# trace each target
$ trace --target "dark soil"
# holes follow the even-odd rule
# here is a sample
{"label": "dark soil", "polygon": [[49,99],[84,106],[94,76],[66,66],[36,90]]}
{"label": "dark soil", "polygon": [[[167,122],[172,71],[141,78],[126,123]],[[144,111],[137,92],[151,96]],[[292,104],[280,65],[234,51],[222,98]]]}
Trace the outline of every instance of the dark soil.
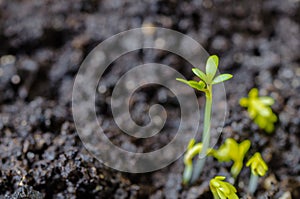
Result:
{"label": "dark soil", "polygon": [[[0,134],[0,198],[153,198],[212,198],[208,184],[210,179],[217,175],[226,175],[230,181],[230,164],[221,164],[211,158],[207,161],[207,166],[198,182],[191,186],[182,186],[181,181],[183,166],[182,159],[159,171],[143,174],[134,174],[122,173],[103,166],[86,151],[77,135],[71,112],[71,97],[74,78],[81,63],[87,54],[100,42],[117,33],[149,23],[161,27],[170,28],[191,36],[205,47],[210,54],[218,54],[221,59],[220,70],[234,74],[233,79],[226,83],[226,89],[229,113],[219,143],[230,137],[239,141],[250,139],[253,144],[248,155],[260,151],[270,167],[266,177],[261,178],[258,190],[254,197],[247,196],[247,186],[250,173],[249,168],[244,168],[236,184],[239,196],[243,198],[300,198],[300,52],[300,0],[246,0],[240,1],[221,0],[159,1],[100,0],[28,1],[0,0]],[[170,112],[171,118],[164,129],[165,133],[155,140],[143,140],[131,139],[121,133],[113,121],[108,101],[114,85],[121,74],[140,63],[157,62],[171,66],[189,78],[192,76],[191,69],[185,62],[175,55],[153,50],[145,50],[131,53],[110,67],[102,80],[107,92],[97,95],[97,112],[103,121],[105,131],[113,142],[130,150],[151,151],[162,147],[172,139],[180,118],[178,102],[164,87],[152,86],[141,89],[134,95],[135,105],[132,109],[132,114],[137,123],[144,124],[148,121],[146,104],[161,103]],[[239,99],[247,94],[252,87],[258,87],[262,95],[271,95],[276,101],[273,108],[279,119],[274,134],[268,135],[262,131],[249,119],[245,110],[238,105]],[[203,96],[199,94],[199,100],[203,100]]]}

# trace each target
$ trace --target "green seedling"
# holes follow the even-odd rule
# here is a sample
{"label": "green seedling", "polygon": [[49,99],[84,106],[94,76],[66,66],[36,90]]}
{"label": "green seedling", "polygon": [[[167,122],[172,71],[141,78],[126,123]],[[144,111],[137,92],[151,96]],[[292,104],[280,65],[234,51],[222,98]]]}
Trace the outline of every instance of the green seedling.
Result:
{"label": "green seedling", "polygon": [[216,176],[216,177],[210,180],[210,189],[213,195],[214,199],[238,199],[238,197],[236,193],[237,191],[235,187],[229,183],[223,181],[227,178],[223,176]]}
{"label": "green seedling", "polygon": [[[200,81],[196,81],[192,80],[189,81],[184,79],[179,78],[175,79],[184,83],[197,90],[205,93],[206,100],[205,107],[204,120],[202,140],[202,154],[206,153],[208,149],[210,140],[210,131],[212,103],[213,92],[212,87],[214,85],[225,81],[233,77],[231,74],[222,74],[215,77],[218,68],[219,60],[218,56],[213,55],[208,58],[206,65],[206,73],[202,72],[199,68],[193,68],[192,71],[196,76],[200,78]],[[196,164],[195,168],[191,177],[193,182],[199,177],[204,166],[206,158],[199,158]]]}
{"label": "green seedling", "polygon": [[[183,175],[183,183],[186,184],[188,183],[192,176],[193,168],[193,158],[201,152],[203,147],[202,143],[199,143],[195,144],[195,139],[191,139],[188,145],[187,150],[187,151],[184,156],[184,161],[185,167]],[[213,150],[214,149],[209,149],[207,153],[207,155],[211,155]]]}
{"label": "green seedling", "polygon": [[248,161],[246,164],[247,167],[251,166],[251,175],[248,189],[250,194],[254,194],[257,188],[259,175],[260,176],[264,176],[268,170],[268,166],[267,165],[261,156],[261,154],[257,152],[248,160]]}
{"label": "green seedling", "polygon": [[252,88],[254,89],[251,89],[248,95],[248,98],[241,98],[240,101],[240,105],[248,108],[248,112],[251,119],[253,119],[256,124],[262,129],[264,130],[268,133],[272,133],[274,130],[274,123],[277,121],[277,117],[273,112],[270,106],[274,104],[274,99],[270,97],[265,96],[261,97],[258,96],[258,91],[256,88]]}
{"label": "green seedling", "polygon": [[248,139],[244,141],[239,144],[233,139],[231,138],[227,138],[224,144],[220,146],[221,147],[217,150],[212,151],[212,155],[220,162],[226,162],[233,161],[233,164],[231,168],[231,173],[234,178],[236,178],[239,174],[243,166],[243,160],[251,145],[251,143]]}
{"label": "green seedling", "polygon": [[183,183],[186,184],[188,183],[192,176],[193,170],[193,158],[202,151],[202,147],[203,147],[202,143],[199,143],[195,144],[195,139],[192,139],[189,143],[187,150],[187,151],[184,156],[184,161],[185,167],[183,175]]}

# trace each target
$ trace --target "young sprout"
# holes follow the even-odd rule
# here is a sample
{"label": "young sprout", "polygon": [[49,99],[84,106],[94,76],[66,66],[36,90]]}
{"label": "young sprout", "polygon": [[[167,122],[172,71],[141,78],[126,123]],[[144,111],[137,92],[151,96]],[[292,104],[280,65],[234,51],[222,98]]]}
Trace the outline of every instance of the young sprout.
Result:
{"label": "young sprout", "polygon": [[240,105],[248,108],[248,112],[251,119],[253,119],[256,124],[262,129],[263,129],[268,133],[272,133],[274,130],[274,124],[277,120],[277,117],[273,112],[270,106],[274,104],[274,99],[270,97],[265,96],[263,97],[259,97],[258,95],[258,91],[256,88],[252,88],[254,89],[251,89],[248,95],[248,98],[241,98],[240,101]]}
{"label": "young sprout", "polygon": [[259,176],[264,176],[266,173],[268,169],[268,167],[265,162],[262,158],[260,153],[256,152],[248,161],[246,164],[247,167],[251,166],[251,175],[248,189],[250,194],[253,194],[256,190],[258,184],[258,180]]}
{"label": "young sprout", "polygon": [[[192,68],[192,72],[201,79],[197,82],[198,81],[190,80],[190,81],[183,79],[179,78],[175,79],[184,83],[197,90],[204,92],[206,98],[204,118],[203,132],[202,139],[203,149],[201,153],[202,155],[206,153],[208,149],[210,140],[211,113],[212,107],[212,100],[213,94],[212,85],[220,83],[232,78],[232,74],[222,74],[215,77],[218,68],[219,60],[218,56],[213,55],[208,58],[206,65],[206,73],[202,72],[199,68]],[[205,163],[206,158],[199,158],[197,162],[195,167],[194,172],[191,177],[192,177],[192,182],[196,180],[200,175],[202,170]]]}
{"label": "young sprout", "polygon": [[[191,139],[188,145],[187,150],[187,151],[184,156],[184,161],[185,167],[183,177],[183,184],[187,184],[191,178],[193,170],[193,158],[202,151],[202,147],[203,147],[202,143],[199,143],[195,144],[195,139]],[[213,149],[209,149],[207,153],[207,155],[213,154],[212,153]]]}
{"label": "young sprout", "polygon": [[210,180],[210,189],[213,195],[214,199],[238,199],[238,197],[236,193],[237,191],[235,187],[229,183],[222,181],[226,179],[226,177],[222,176],[216,176],[216,177]]}
{"label": "young sprout", "polygon": [[251,143],[248,139],[244,141],[239,144],[233,139],[231,138],[227,138],[224,144],[220,146],[221,147],[217,150],[213,150],[212,155],[220,162],[228,162],[232,160],[233,164],[231,168],[231,173],[234,178],[236,178],[239,174],[243,166],[243,160],[251,145]]}
{"label": "young sprout", "polygon": [[191,139],[193,140],[190,140],[187,150],[187,151],[184,156],[184,161],[185,167],[183,175],[183,184],[187,184],[191,178],[193,170],[193,160],[194,156],[195,156],[201,152],[202,148],[202,143],[197,143],[195,146],[195,139]]}

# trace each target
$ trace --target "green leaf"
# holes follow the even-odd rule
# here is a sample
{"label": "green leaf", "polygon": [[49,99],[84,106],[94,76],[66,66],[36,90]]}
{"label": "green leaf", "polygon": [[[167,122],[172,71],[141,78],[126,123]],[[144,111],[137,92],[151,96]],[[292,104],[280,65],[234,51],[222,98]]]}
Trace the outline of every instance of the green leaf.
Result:
{"label": "green leaf", "polygon": [[[264,117],[267,118],[271,116],[272,114],[272,109],[270,107],[262,106],[257,106],[256,109],[259,110],[259,114]],[[255,105],[260,105],[258,104],[257,104]]]}
{"label": "green leaf", "polygon": [[272,122],[276,122],[277,120],[277,116],[273,113],[270,117],[270,121]]}
{"label": "green leaf", "polygon": [[242,98],[241,98],[239,102],[239,103],[241,106],[246,107],[248,106],[249,102],[248,98],[244,98],[246,97]]}
{"label": "green leaf", "polygon": [[259,97],[259,99],[263,104],[268,105],[273,105],[275,101],[273,98],[269,97]]}
{"label": "green leaf", "polygon": [[265,129],[267,133],[272,133],[274,130],[274,124],[272,123],[268,123]]}
{"label": "green leaf", "polygon": [[191,139],[189,143],[188,144],[187,149],[191,149],[195,144],[196,140],[195,139]]}
{"label": "green leaf", "polygon": [[181,78],[176,78],[176,80],[186,84],[190,84],[187,82],[189,81]]}
{"label": "green leaf", "polygon": [[196,68],[193,68],[192,70],[194,74],[198,76],[199,78],[205,82],[207,82],[207,77],[204,72],[203,73],[200,69]]}
{"label": "green leaf", "polygon": [[249,149],[251,145],[251,144],[250,140],[244,140],[244,141],[240,143],[239,148],[240,154],[241,156],[242,154],[243,158]]}
{"label": "green leaf", "polygon": [[238,199],[238,197],[236,194],[237,191],[235,187],[229,183],[222,181],[226,178],[220,178],[224,176],[218,176],[210,180],[209,186],[212,193],[215,199]]}
{"label": "green leaf", "polygon": [[198,81],[190,80],[188,81],[181,78],[176,78],[176,80],[186,84],[195,89],[200,91],[204,91],[205,89],[206,84],[202,81],[196,82]]}
{"label": "green leaf", "polygon": [[212,82],[212,84],[217,84],[223,82],[232,78],[233,76],[230,74],[222,74],[220,75],[215,78],[214,79]]}
{"label": "green leaf", "polygon": [[205,83],[202,81],[197,82],[192,80],[190,81],[188,81],[188,83],[191,87],[200,91],[203,91],[205,87]]}
{"label": "green leaf", "polygon": [[213,55],[209,57],[206,64],[206,74],[208,78],[209,83],[211,82],[215,75],[218,67],[219,61],[219,60],[218,56],[214,55]]}
{"label": "green leaf", "polygon": [[256,109],[252,106],[249,106],[248,108],[248,112],[251,119],[253,119],[259,114]]}
{"label": "green leaf", "polygon": [[257,152],[247,161],[246,166],[249,167],[250,165],[252,174],[259,176],[264,176],[268,170],[268,166],[267,165],[263,159],[260,153],[258,152]]}
{"label": "green leaf", "polygon": [[264,117],[260,115],[259,115],[255,118],[254,122],[255,121],[259,127],[263,129],[267,126],[268,122],[265,117]]}
{"label": "green leaf", "polygon": [[216,176],[215,179],[220,180],[225,180],[227,178],[223,176]]}
{"label": "green leaf", "polygon": [[249,92],[248,96],[250,97],[248,98],[257,98],[258,96],[258,89],[256,88],[252,88]]}

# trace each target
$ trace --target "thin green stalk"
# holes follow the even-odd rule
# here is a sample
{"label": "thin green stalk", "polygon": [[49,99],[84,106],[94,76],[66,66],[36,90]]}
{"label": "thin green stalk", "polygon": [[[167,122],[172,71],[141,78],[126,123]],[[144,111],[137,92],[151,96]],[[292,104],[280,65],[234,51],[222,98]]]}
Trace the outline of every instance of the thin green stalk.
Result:
{"label": "thin green stalk", "polygon": [[[184,174],[184,183],[189,181],[192,183],[196,181],[200,175],[205,164],[206,158],[207,153],[209,149],[210,137],[211,120],[212,102],[212,85],[221,83],[232,78],[232,74],[221,74],[215,77],[218,67],[219,59],[217,55],[212,55],[207,59],[205,71],[206,73],[197,68],[193,68],[192,71],[196,76],[200,78],[200,81],[181,79],[183,78],[176,78],[176,80],[186,84],[195,89],[202,92],[205,92],[206,100],[205,104],[204,121],[203,129],[202,142],[203,147],[195,166],[196,167],[190,167],[191,161],[188,165],[188,169],[187,167]],[[191,180],[188,178],[192,177]]]}
{"label": "thin green stalk", "polygon": [[196,163],[194,171],[192,177],[191,183],[194,183],[199,177],[205,164],[207,151],[209,147],[210,139],[210,131],[211,121],[212,101],[212,85],[207,85],[206,100],[205,107],[204,120],[203,133],[202,140],[203,146],[202,151],[199,155],[199,158]]}
{"label": "thin green stalk", "polygon": [[206,103],[205,108],[204,121],[203,134],[202,141],[203,145],[203,149],[201,155],[206,155],[207,150],[209,146],[210,138],[210,132],[211,120],[212,102],[212,86],[210,85],[208,85],[208,90],[206,93]]}
{"label": "thin green stalk", "polygon": [[255,192],[257,188],[259,176],[252,173],[251,172],[251,176],[250,178],[248,190],[251,195],[253,195]]}

